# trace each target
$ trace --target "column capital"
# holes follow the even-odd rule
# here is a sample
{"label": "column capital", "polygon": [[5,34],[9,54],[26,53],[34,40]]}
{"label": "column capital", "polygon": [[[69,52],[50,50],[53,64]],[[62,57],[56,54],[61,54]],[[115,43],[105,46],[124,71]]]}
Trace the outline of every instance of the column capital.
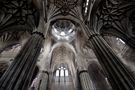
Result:
{"label": "column capital", "polygon": [[93,90],[94,88],[93,89],[93,84],[90,77],[88,72],[86,71],[82,71],[79,75],[80,80],[81,84],[82,90]]}
{"label": "column capital", "polygon": [[78,72],[79,76],[81,73],[88,73],[88,71],[86,70],[82,70]]}
{"label": "column capital", "polygon": [[94,37],[98,36],[102,36],[99,34],[95,33],[91,35],[90,36],[88,40],[90,40]]}
{"label": "column capital", "polygon": [[44,34],[38,31],[35,31],[31,34],[36,34],[40,36],[44,39],[45,39]]}
{"label": "column capital", "polygon": [[47,36],[48,30],[50,26],[50,21],[46,22],[45,21],[43,17],[44,16],[40,16],[39,24],[37,28],[34,28],[34,29],[33,33],[40,34],[38,35],[44,36],[44,38]]}

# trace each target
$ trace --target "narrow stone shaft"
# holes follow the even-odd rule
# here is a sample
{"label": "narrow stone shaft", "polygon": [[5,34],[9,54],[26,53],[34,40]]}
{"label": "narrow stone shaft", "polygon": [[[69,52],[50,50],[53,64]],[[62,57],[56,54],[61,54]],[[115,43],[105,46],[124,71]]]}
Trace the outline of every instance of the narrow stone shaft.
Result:
{"label": "narrow stone shaft", "polygon": [[103,68],[104,72],[105,70],[106,75],[108,78],[113,89],[116,90],[135,90],[135,79],[134,77],[128,70],[115,53],[112,49],[100,35],[96,34],[94,36],[93,34],[89,40],[90,45],[95,53],[98,59],[98,60]]}
{"label": "narrow stone shaft", "polygon": [[79,76],[82,89],[83,90],[93,90],[93,87],[92,82],[88,73],[89,72],[83,71],[81,72],[80,72]]}
{"label": "narrow stone shaft", "polygon": [[31,37],[26,43],[19,53],[15,58],[12,64],[11,65],[1,78],[0,81],[0,90],[27,90],[31,82],[31,80],[36,64],[37,59],[40,53],[40,50],[42,46],[43,40],[43,36],[38,33],[34,33]]}
{"label": "narrow stone shaft", "polygon": [[40,82],[38,88],[38,90],[47,90],[49,78],[49,75],[47,71],[43,71],[41,77]]}

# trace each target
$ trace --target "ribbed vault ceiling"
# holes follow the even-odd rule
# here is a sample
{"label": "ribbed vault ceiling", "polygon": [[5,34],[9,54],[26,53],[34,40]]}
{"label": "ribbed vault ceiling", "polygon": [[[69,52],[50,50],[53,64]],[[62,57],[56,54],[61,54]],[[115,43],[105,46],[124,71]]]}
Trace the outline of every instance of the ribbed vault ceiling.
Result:
{"label": "ribbed vault ceiling", "polygon": [[[32,32],[33,28],[38,26],[40,14],[39,16],[39,9],[43,9],[46,13],[45,14],[46,16],[51,8],[52,8],[51,5],[53,5],[57,7],[57,10],[54,12],[56,13],[52,15],[53,18],[60,15],[62,16],[66,16],[69,14],[75,18],[79,19],[82,15],[82,17],[87,25],[92,29],[90,30],[95,30],[96,32],[104,34],[104,33],[107,34],[118,36],[122,38],[125,36],[128,38],[133,38],[135,37],[134,33],[135,23],[135,1],[133,0],[86,0],[44,0],[44,7],[42,7],[42,0],[16,0],[0,0],[0,31],[1,35],[0,38],[2,36],[2,32],[4,34],[8,32],[6,35],[9,35],[9,37],[13,34],[11,33],[10,35],[9,32],[17,32],[23,31]],[[75,13],[78,12],[76,8],[78,8],[80,9],[80,13]],[[47,19],[45,15],[44,17],[45,21]]]}

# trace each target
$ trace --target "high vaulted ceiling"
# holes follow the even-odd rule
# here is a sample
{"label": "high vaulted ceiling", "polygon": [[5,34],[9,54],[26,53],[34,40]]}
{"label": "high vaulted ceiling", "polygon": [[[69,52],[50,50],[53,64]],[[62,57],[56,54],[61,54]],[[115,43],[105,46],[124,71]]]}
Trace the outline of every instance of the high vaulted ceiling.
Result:
{"label": "high vaulted ceiling", "polygon": [[[3,34],[8,32],[9,37],[9,32],[16,32],[18,35],[18,32],[23,31],[32,32],[34,28],[38,26],[40,14],[43,13],[44,15],[44,20],[47,21],[48,17],[46,16],[52,15],[49,18],[53,18],[57,16],[66,16],[70,14],[73,17],[77,19],[83,19],[88,26],[93,30],[104,35],[113,35],[121,38],[126,41],[130,39],[134,41],[135,35],[135,0],[0,0],[0,36],[1,38]],[[54,8],[55,7],[58,9],[53,10]],[[50,10],[54,11],[52,14]],[[51,6],[54,5],[54,7]]]}

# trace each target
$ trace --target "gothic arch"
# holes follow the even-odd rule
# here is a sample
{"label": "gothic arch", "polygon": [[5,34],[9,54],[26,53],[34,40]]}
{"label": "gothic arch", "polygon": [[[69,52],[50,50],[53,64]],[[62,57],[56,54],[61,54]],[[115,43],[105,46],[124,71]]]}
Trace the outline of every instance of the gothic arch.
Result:
{"label": "gothic arch", "polygon": [[20,43],[17,42],[9,44],[4,47],[0,49],[0,54],[6,49],[10,48],[15,45],[19,44]]}
{"label": "gothic arch", "polygon": [[116,29],[116,28],[111,25],[105,25],[103,26],[102,26],[99,32],[100,34],[104,36],[105,35],[115,36],[120,38],[125,41],[125,39],[126,41],[125,36],[128,36],[126,35],[120,31]]}
{"label": "gothic arch", "polygon": [[[73,63],[75,65],[75,56],[76,56],[76,53],[74,47],[67,43],[59,43],[54,45],[54,46],[52,47],[52,50],[51,50],[51,62],[50,62],[50,66],[54,66],[53,68],[53,71],[55,69],[54,61],[56,63],[56,66],[57,64],[61,64],[56,62],[62,62],[62,63]],[[68,58],[69,60],[63,60],[63,57],[65,57],[64,55],[66,55],[66,58],[68,56],[69,58]],[[62,58],[63,61],[59,61],[59,59],[61,59],[61,55],[63,55]],[[65,52],[66,54],[64,54],[64,55],[62,53]],[[71,61],[70,59],[72,59]],[[70,55],[67,54],[70,54]],[[57,61],[58,58],[58,61]],[[70,56],[71,55],[71,57]],[[64,50],[64,51],[63,50]],[[62,51],[62,52],[61,52]],[[57,56],[56,56],[57,55]],[[65,59],[65,58],[64,58]]]}
{"label": "gothic arch", "polygon": [[102,36],[114,36],[119,38],[123,40],[126,44],[132,48],[135,48],[133,41],[132,43],[133,39],[134,38],[131,38],[127,35],[121,31],[117,30],[116,28],[111,25],[106,25],[102,26],[99,32]]}

